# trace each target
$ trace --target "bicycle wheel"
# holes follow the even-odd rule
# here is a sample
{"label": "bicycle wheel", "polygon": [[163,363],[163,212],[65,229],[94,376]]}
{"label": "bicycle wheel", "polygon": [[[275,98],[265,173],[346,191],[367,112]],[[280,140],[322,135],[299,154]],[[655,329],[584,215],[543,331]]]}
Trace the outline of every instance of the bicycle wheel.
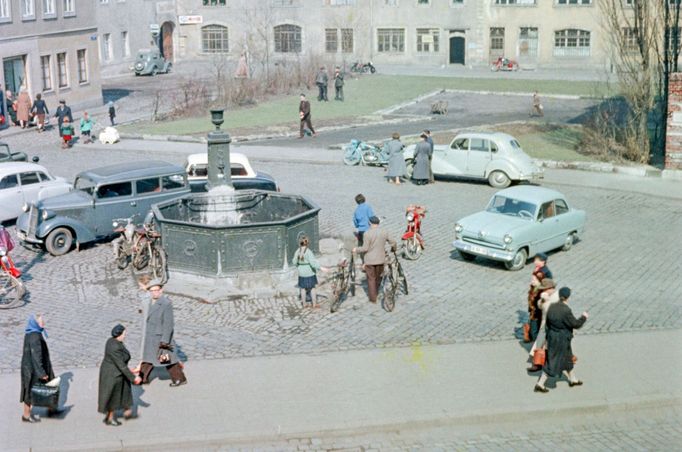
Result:
{"label": "bicycle wheel", "polygon": [[351,256],[349,264],[349,289],[352,297],[355,297],[356,291],[356,271],[354,262],[354,258],[355,257]]}
{"label": "bicycle wheel", "polygon": [[130,256],[124,248],[126,246],[122,243],[118,243],[117,248],[116,265],[120,270],[124,270],[129,265],[130,261]]}
{"label": "bicycle wheel", "polygon": [[357,165],[361,162],[362,158],[359,151],[357,151],[355,147],[349,145],[345,147],[343,160],[345,165],[353,166]]}
{"label": "bicycle wheel", "polygon": [[409,294],[408,284],[407,279],[401,264],[398,262],[396,263],[397,267],[397,270],[398,280],[400,288],[405,295]]}
{"label": "bicycle wheel", "polygon": [[4,272],[0,273],[0,309],[7,309],[19,306],[24,295],[25,291],[23,283],[16,278]]}
{"label": "bicycle wheel", "polygon": [[166,262],[166,254],[164,249],[160,245],[156,245],[152,247],[151,255],[152,254],[150,261],[151,266],[151,270],[154,277],[160,279],[165,283],[167,281]]}
{"label": "bicycle wheel", "polygon": [[420,257],[422,250],[421,246],[416,236],[409,239],[405,242],[403,256],[410,260],[416,260]]}
{"label": "bicycle wheel", "polygon": [[139,242],[139,244],[137,247],[137,252],[133,252],[133,256],[132,261],[133,265],[136,270],[142,270],[148,266],[151,258],[149,248],[145,242]]}
{"label": "bicycle wheel", "polygon": [[341,304],[341,300],[340,279],[342,276],[338,274],[333,276],[332,285],[332,302],[330,306],[330,312],[333,313],[337,312]]}
{"label": "bicycle wheel", "polygon": [[391,273],[390,272],[382,277],[383,307],[387,312],[393,312],[395,305],[395,298],[397,286],[394,281]]}

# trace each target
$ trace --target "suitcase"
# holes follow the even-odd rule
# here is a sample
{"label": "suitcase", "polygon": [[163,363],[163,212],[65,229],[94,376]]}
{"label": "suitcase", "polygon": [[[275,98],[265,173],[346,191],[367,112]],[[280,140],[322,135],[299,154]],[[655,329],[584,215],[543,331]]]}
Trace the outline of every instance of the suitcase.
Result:
{"label": "suitcase", "polygon": [[60,387],[50,387],[43,384],[35,384],[31,389],[31,398],[33,406],[44,407],[55,409],[58,407],[59,399],[59,395]]}

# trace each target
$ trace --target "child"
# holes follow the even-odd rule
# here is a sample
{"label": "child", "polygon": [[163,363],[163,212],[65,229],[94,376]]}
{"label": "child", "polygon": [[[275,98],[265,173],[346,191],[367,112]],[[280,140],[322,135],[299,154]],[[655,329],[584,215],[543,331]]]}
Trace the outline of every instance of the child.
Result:
{"label": "child", "polygon": [[61,130],[62,138],[63,138],[62,149],[66,149],[70,147],[72,137],[74,133],[74,129],[70,122],[68,117],[65,117],[62,124]]}
{"label": "child", "polygon": [[310,294],[312,301],[312,308],[318,308],[315,288],[318,283],[316,273],[319,270],[326,271],[328,270],[320,266],[313,253],[308,247],[309,243],[309,239],[304,235],[300,240],[298,249],[294,256],[292,263],[298,269],[298,285],[300,289],[300,297],[303,308],[306,306],[307,296]]}
{"label": "child", "polygon": [[91,135],[91,131],[95,121],[89,117],[88,112],[84,112],[83,117],[80,121],[80,127],[81,135],[84,140],[84,144],[92,143]]}

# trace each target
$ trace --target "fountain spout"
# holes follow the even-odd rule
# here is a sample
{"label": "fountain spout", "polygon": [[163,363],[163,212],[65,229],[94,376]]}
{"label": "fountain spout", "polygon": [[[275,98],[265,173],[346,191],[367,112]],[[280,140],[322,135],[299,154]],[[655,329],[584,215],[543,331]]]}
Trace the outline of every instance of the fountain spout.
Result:
{"label": "fountain spout", "polygon": [[232,187],[231,175],[230,150],[231,137],[227,132],[220,129],[224,121],[224,108],[211,109],[211,120],[217,129],[208,133],[208,177],[207,188],[209,191],[214,188],[222,186]]}

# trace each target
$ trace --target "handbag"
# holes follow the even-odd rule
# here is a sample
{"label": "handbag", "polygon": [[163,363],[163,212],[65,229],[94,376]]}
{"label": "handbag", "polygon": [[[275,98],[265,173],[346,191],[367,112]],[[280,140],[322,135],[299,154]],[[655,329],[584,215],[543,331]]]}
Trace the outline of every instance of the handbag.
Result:
{"label": "handbag", "polygon": [[171,359],[171,357],[170,353],[172,350],[172,346],[169,344],[162,343],[159,348],[158,355],[158,359],[159,363],[163,364],[170,363]]}
{"label": "handbag", "polygon": [[523,326],[523,340],[526,344],[527,343],[531,342],[530,333],[530,324],[528,323],[524,323]]}
{"label": "handbag", "polygon": [[31,389],[31,401],[33,406],[44,407],[56,409],[58,405],[60,388],[57,386],[48,386],[39,383],[32,386]]}
{"label": "handbag", "polygon": [[540,366],[544,366],[546,361],[546,353],[545,349],[536,349],[534,353],[533,360],[533,365]]}

